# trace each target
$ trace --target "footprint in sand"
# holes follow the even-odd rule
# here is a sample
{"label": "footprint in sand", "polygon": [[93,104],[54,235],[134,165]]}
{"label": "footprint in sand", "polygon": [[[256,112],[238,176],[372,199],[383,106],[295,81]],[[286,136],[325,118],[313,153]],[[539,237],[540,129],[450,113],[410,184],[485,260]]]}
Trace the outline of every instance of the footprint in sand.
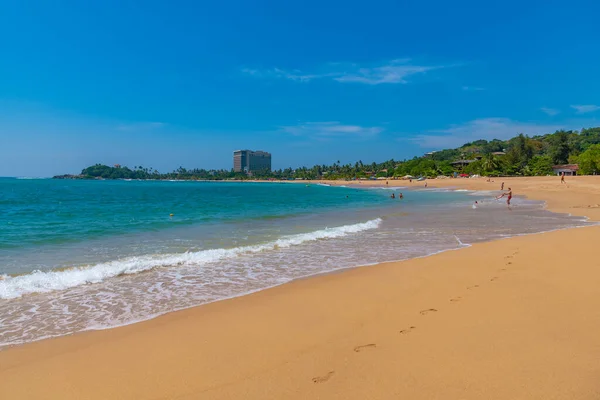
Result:
{"label": "footprint in sand", "polygon": [[511,255],[503,257],[506,259],[510,259],[514,257]]}
{"label": "footprint in sand", "polygon": [[327,381],[334,375],[335,371],[330,371],[325,375],[312,378],[313,383],[323,383]]}
{"label": "footprint in sand", "polygon": [[439,310],[435,309],[431,308],[431,309],[422,310],[419,312],[421,315],[425,315],[432,312],[436,312]]}
{"label": "footprint in sand", "polygon": [[375,348],[376,346],[376,344],[372,343],[374,344],[369,344],[357,346],[354,349],[355,352],[359,352],[365,349],[370,348]]}
{"label": "footprint in sand", "polygon": [[489,280],[491,281],[495,281],[500,278],[498,277],[494,277]]}
{"label": "footprint in sand", "polygon": [[505,265],[512,265],[512,262],[509,262]]}
{"label": "footprint in sand", "polygon": [[417,327],[413,326],[409,327],[411,328],[400,330],[399,333],[402,334],[407,334],[411,332],[411,331]]}
{"label": "footprint in sand", "polygon": [[450,301],[453,302],[457,302],[461,300],[463,298],[459,296],[457,297],[451,298]]}
{"label": "footprint in sand", "polygon": [[505,268],[503,268],[498,271],[504,271],[508,270]]}
{"label": "footprint in sand", "polygon": [[466,288],[470,290],[471,289],[477,288],[480,286],[478,285],[472,285],[474,286],[470,286]]}

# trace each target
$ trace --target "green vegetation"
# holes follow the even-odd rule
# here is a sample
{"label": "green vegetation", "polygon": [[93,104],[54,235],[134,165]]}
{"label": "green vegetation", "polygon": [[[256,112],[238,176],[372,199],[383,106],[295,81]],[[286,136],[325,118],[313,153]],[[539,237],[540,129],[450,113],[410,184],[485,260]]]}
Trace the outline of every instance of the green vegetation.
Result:
{"label": "green vegetation", "polygon": [[557,164],[576,163],[580,166],[579,174],[600,174],[600,127],[573,131],[558,131],[552,134],[531,137],[521,134],[505,141],[495,139],[491,141],[479,140],[466,144],[456,149],[447,149],[409,160],[401,161],[390,160],[382,163],[364,164],[361,160],[353,164],[342,165],[339,161],[331,165],[317,165],[310,168],[288,168],[267,173],[255,173],[251,176],[229,170],[212,170],[196,169],[188,170],[182,167],[172,172],[162,173],[154,169],[137,166],[132,169],[119,166],[111,167],[99,164],[86,168],[77,176],[61,176],[56,178],[104,179],[219,180],[272,179],[360,179],[360,178],[417,176],[436,177],[440,175],[467,174],[478,174],[484,176],[528,176],[552,174],[552,166]]}
{"label": "green vegetation", "polygon": [[600,144],[596,144],[591,146],[585,151],[575,158],[575,159],[579,165],[581,174],[596,174],[600,173]]}

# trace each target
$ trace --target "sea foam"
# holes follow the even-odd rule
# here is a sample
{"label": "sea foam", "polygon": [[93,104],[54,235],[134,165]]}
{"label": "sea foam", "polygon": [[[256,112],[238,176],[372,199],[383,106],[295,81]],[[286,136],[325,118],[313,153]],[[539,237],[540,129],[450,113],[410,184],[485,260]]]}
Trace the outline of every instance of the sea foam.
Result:
{"label": "sea foam", "polygon": [[165,254],[149,256],[131,257],[93,265],[53,271],[34,271],[26,275],[12,276],[4,275],[0,277],[0,299],[13,299],[29,294],[63,290],[82,285],[98,283],[110,278],[144,272],[157,268],[185,266],[196,266],[200,267],[210,263],[237,257],[241,255],[256,253],[290,247],[317,240],[337,238],[367,230],[378,228],[382,220],[377,218],[366,222],[324,229],[307,233],[285,236],[277,240],[262,244],[225,249],[209,249],[196,252],[188,252],[181,254]]}

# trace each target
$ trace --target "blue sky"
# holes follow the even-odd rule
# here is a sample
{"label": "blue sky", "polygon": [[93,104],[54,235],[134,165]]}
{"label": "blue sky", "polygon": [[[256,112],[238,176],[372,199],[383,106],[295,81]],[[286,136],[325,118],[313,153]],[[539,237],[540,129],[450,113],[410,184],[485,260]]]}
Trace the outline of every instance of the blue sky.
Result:
{"label": "blue sky", "polygon": [[41,176],[76,172],[93,163],[141,165],[167,171],[180,167],[231,168],[231,151],[244,148],[272,151],[274,168],[293,167],[318,163],[397,160],[481,138],[507,138],[521,132],[533,135],[563,128],[576,129],[600,125],[600,31],[597,27],[600,1],[554,1],[500,2],[464,1],[305,1],[301,2],[265,1],[105,1],[100,2],[3,0],[0,6],[0,176]]}

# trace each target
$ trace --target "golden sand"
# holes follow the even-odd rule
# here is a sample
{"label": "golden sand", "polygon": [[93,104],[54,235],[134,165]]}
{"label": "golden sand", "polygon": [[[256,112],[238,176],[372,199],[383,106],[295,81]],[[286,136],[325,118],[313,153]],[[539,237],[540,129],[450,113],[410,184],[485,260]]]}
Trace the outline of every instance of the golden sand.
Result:
{"label": "golden sand", "polygon": [[[111,330],[89,332],[23,345],[0,352],[0,399],[404,399],[600,399],[600,225],[519,237],[481,244],[420,259],[364,267],[298,281],[254,294],[173,313],[152,320]],[[546,200],[550,210],[588,216],[600,221],[600,177],[567,178],[567,185],[561,185],[558,178],[505,178],[505,187],[512,187],[514,194]],[[487,182],[483,179],[429,180],[429,187],[450,186],[482,190],[498,190],[501,180]],[[389,181],[389,185],[407,185],[405,181]]]}

